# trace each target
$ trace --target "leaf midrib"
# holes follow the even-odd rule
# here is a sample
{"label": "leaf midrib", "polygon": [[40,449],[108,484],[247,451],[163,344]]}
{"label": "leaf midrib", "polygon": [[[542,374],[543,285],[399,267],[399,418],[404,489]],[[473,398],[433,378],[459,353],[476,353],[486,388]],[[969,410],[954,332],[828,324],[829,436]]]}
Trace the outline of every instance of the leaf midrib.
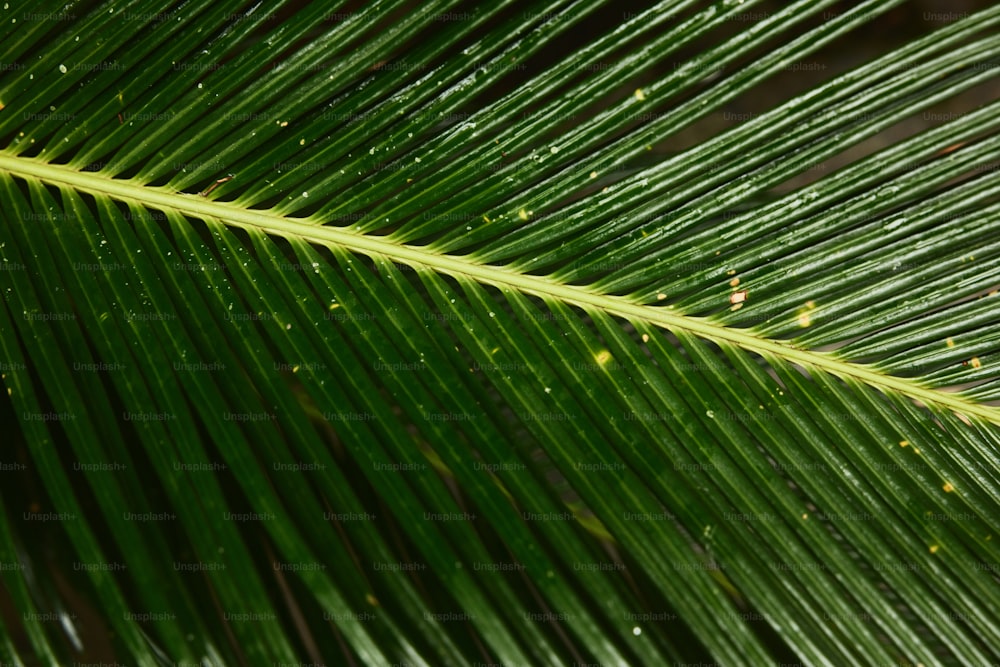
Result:
{"label": "leaf midrib", "polygon": [[16,157],[0,153],[0,168],[15,176],[34,177],[46,183],[162,209],[168,209],[197,218],[216,219],[230,226],[258,229],[268,234],[298,238],[323,245],[335,245],[364,254],[381,256],[413,266],[417,265],[454,276],[462,276],[503,289],[511,288],[539,297],[552,298],[586,309],[596,309],[612,315],[643,321],[668,329],[681,329],[708,340],[728,343],[761,355],[773,355],[804,367],[821,370],[843,378],[851,377],[881,390],[892,390],[927,404],[934,404],[966,416],[975,416],[1000,425],[1000,409],[977,403],[963,396],[938,389],[924,387],[914,380],[885,374],[868,366],[843,361],[830,354],[801,349],[788,341],[762,338],[746,330],[718,325],[703,318],[673,313],[665,307],[637,304],[621,296],[598,293],[581,286],[566,285],[545,277],[519,273],[505,267],[478,263],[463,257],[432,252],[424,247],[393,243],[385,238],[357,233],[345,228],[318,225],[305,219],[288,218],[265,211],[251,210],[192,194],[171,192],[165,188],[140,185],[127,180],[109,178],[96,172],[81,172],[63,165],[54,165],[32,158]]}

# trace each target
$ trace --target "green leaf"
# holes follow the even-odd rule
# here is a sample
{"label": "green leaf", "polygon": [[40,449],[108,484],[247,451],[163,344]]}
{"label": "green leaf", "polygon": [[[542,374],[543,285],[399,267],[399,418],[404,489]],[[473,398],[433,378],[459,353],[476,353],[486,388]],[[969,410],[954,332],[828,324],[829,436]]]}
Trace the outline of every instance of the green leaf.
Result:
{"label": "green leaf", "polygon": [[634,13],[609,2],[383,3],[80,2],[8,2],[0,12],[4,50],[0,81],[0,373],[6,391],[0,493],[0,558],[5,591],[0,660],[23,665],[116,660],[138,664],[771,664],[990,664],[1000,643],[997,531],[1000,526],[1000,308],[1000,101],[996,97],[999,11],[925,13],[896,36],[918,2],[861,2],[847,12],[833,0],[646,3]]}

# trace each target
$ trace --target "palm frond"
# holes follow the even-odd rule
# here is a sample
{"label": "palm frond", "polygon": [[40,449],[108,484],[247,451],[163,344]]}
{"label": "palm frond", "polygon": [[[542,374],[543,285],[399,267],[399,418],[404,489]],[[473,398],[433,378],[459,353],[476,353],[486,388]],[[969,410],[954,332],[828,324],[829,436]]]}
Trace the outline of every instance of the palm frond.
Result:
{"label": "palm frond", "polygon": [[[139,664],[388,663],[659,664],[713,660],[725,664],[989,664],[1000,645],[997,586],[1000,244],[1000,112],[996,91],[999,7],[958,18],[865,62],[815,78],[815,85],[717,130],[719,116],[844,43],[845,36],[913,7],[911,2],[761,2],[660,2],[632,15],[610,2],[386,3],[81,2],[7,4],[0,14],[6,65],[0,75],[0,293],[0,344],[11,436],[3,458],[22,462],[0,496],[0,544],[7,597],[0,652],[8,662],[124,659]],[[957,113],[932,111],[975,93],[982,102]],[[941,120],[912,131],[914,117]]]}

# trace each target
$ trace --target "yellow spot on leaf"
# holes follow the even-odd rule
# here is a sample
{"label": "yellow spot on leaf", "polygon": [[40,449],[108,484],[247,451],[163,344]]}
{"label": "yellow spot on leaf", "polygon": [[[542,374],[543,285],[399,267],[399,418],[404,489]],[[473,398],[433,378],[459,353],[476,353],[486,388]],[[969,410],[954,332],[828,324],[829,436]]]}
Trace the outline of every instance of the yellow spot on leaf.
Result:
{"label": "yellow spot on leaf", "polygon": [[815,309],[815,302],[811,300],[805,303],[803,307],[799,309],[797,317],[799,325],[804,328],[811,326],[811,317],[808,311]]}
{"label": "yellow spot on leaf", "polygon": [[980,368],[982,364],[978,357],[972,357],[970,361],[970,365],[974,368]]}
{"label": "yellow spot on leaf", "polygon": [[492,221],[487,217],[488,216],[484,214],[482,217],[485,222],[489,223]]}
{"label": "yellow spot on leaf", "polygon": [[527,211],[523,208],[519,210],[518,214],[521,219],[525,221],[527,221],[529,217],[529,215]]}
{"label": "yellow spot on leaf", "polygon": [[944,484],[943,489],[946,493],[950,493],[954,491],[954,486],[949,482]]}
{"label": "yellow spot on leaf", "polygon": [[437,472],[445,476],[453,479],[454,475],[437,453],[428,445],[420,444],[419,446],[421,451]]}
{"label": "yellow spot on leaf", "polygon": [[636,89],[635,93],[634,94],[637,100],[642,101],[646,99],[645,93],[640,89]]}
{"label": "yellow spot on leaf", "polygon": [[902,447],[906,447],[910,445],[909,441],[905,440],[904,441],[900,441],[899,444]]}
{"label": "yellow spot on leaf", "polygon": [[659,300],[663,300],[666,299],[666,294],[664,293],[658,293],[657,295],[657,299]]}
{"label": "yellow spot on leaf", "polygon": [[729,298],[731,304],[741,304],[747,300],[748,296],[748,290],[741,290],[732,293]]}
{"label": "yellow spot on leaf", "polygon": [[929,548],[930,553],[934,554],[938,551],[939,547],[938,545],[931,545]]}
{"label": "yellow spot on leaf", "polygon": [[371,594],[367,594],[366,596],[366,600],[370,606],[379,606],[379,602],[375,596]]}
{"label": "yellow spot on leaf", "polygon": [[953,348],[955,345],[954,340],[950,337],[946,339],[946,344],[948,348]]}
{"label": "yellow spot on leaf", "polygon": [[603,367],[612,357],[611,353],[607,350],[603,350],[594,355],[595,361]]}
{"label": "yellow spot on leaf", "polygon": [[732,287],[736,287],[740,284],[740,280],[738,277],[734,277],[734,278],[730,280],[729,285]]}
{"label": "yellow spot on leaf", "polygon": [[808,515],[807,513],[803,513],[801,516],[803,520],[808,520]]}
{"label": "yellow spot on leaf", "polygon": [[586,513],[582,505],[571,502],[568,506],[582,528],[598,539],[614,543],[615,541],[611,534],[599,519],[592,514]]}
{"label": "yellow spot on leaf", "polygon": [[597,177],[598,175],[599,174],[595,171],[591,171],[593,172],[590,172],[590,178],[593,179]]}
{"label": "yellow spot on leaf", "polygon": [[643,342],[648,342],[649,340],[649,335],[647,334],[643,334],[642,337]]}

